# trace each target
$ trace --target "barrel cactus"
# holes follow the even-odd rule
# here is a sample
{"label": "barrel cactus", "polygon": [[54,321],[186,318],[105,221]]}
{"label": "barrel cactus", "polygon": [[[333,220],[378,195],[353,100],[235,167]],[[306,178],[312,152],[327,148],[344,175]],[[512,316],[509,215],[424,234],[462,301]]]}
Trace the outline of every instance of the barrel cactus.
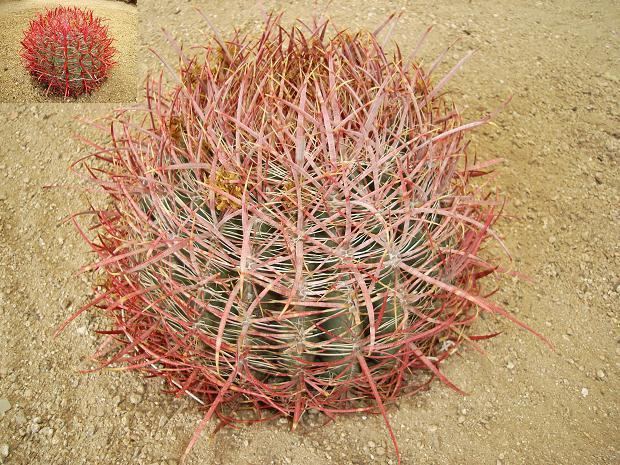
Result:
{"label": "barrel cactus", "polygon": [[238,34],[225,41],[218,34],[195,56],[187,56],[178,46],[179,64],[172,86],[155,77],[147,83],[145,105],[134,114],[123,111],[111,117],[109,133],[113,140],[85,161],[88,175],[110,196],[106,208],[91,210],[97,224],[78,228],[100,259],[85,269],[96,270],[106,277],[96,298],[77,313],[98,308],[113,323],[98,355],[102,365],[117,364],[165,379],[177,395],[189,395],[208,406],[202,426],[216,414],[225,424],[246,419],[244,409],[259,417],[290,416],[294,427],[310,408],[329,415],[365,411],[383,413],[392,440],[385,405],[403,394],[416,392],[436,377],[458,390],[440,371],[440,363],[455,351],[461,341],[484,337],[466,336],[464,330],[483,311],[515,318],[480,294],[479,279],[498,270],[492,259],[478,256],[487,238],[497,238],[490,228],[498,216],[498,201],[483,194],[470,178],[484,174],[486,164],[468,164],[464,133],[487,120],[463,124],[455,107],[442,96],[443,86],[461,63],[436,84],[415,58],[387,54],[378,39],[382,31],[328,34],[326,20],[284,28],[279,17],[270,17],[261,36],[255,39]]}
{"label": "barrel cactus", "polygon": [[108,75],[110,69],[115,63],[113,57],[116,52],[102,19],[94,15],[92,11],[84,8],[60,6],[38,14],[24,31],[21,55],[28,72],[51,93],[74,97],[90,93],[101,85]]}

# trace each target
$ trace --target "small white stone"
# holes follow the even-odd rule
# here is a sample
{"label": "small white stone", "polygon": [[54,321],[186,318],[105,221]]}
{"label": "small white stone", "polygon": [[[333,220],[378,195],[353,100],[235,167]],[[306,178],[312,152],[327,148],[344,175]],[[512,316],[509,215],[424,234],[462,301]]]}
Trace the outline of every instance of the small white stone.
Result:
{"label": "small white stone", "polygon": [[9,448],[8,444],[4,444],[0,445],[0,457],[5,458],[7,458],[9,454]]}
{"label": "small white stone", "polygon": [[513,370],[515,367],[514,363],[511,361],[509,361],[506,366],[509,370]]}
{"label": "small white stone", "polygon": [[369,448],[374,448],[376,447],[376,443],[374,441],[370,440],[367,444]]}
{"label": "small white stone", "polygon": [[0,415],[4,414],[6,412],[11,409],[11,404],[8,399],[0,399]]}
{"label": "small white stone", "polygon": [[22,426],[26,423],[27,420],[25,416],[22,412],[18,411],[15,415],[14,419],[17,425]]}
{"label": "small white stone", "polygon": [[83,336],[87,334],[87,327],[85,326],[81,326],[76,329],[76,333],[81,336]]}
{"label": "small white stone", "polygon": [[581,390],[581,394],[584,398],[588,396],[589,395],[589,391],[588,388],[584,387]]}
{"label": "small white stone", "polygon": [[600,380],[604,379],[605,377],[605,373],[602,369],[598,369],[596,373],[596,378]]}
{"label": "small white stone", "polygon": [[134,393],[129,396],[129,400],[132,404],[136,405],[140,403],[142,399],[140,395]]}

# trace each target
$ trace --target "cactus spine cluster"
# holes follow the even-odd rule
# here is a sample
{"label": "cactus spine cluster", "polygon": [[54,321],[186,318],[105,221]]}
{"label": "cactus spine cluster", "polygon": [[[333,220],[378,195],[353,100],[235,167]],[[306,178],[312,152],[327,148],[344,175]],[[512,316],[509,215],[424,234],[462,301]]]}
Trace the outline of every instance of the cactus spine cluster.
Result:
{"label": "cactus spine cluster", "polygon": [[422,388],[436,376],[456,389],[438,368],[464,338],[464,329],[482,311],[511,316],[480,294],[478,279],[495,271],[498,266],[478,255],[497,217],[497,201],[482,194],[469,180],[485,171],[467,162],[464,133],[487,120],[463,124],[457,110],[440,95],[457,66],[433,87],[430,75],[413,58],[386,54],[375,33],[328,32],[328,21],[283,28],[279,17],[270,17],[260,38],[252,39],[238,34],[224,42],[218,34],[197,58],[184,55],[179,46],[180,71],[171,90],[154,78],[147,83],[144,115],[116,114],[111,121],[112,144],[97,148],[87,173],[111,198],[110,207],[90,212],[97,218],[96,237],[79,228],[100,259],[88,269],[103,271],[107,278],[102,291],[84,310],[99,308],[114,322],[100,354],[103,365],[123,362],[129,368],[167,379],[178,394],[188,394],[209,406],[204,421],[217,414],[224,422],[235,422],[245,409],[262,418],[264,411],[292,417],[294,426],[309,408],[331,415],[370,410],[385,414],[384,403]]}
{"label": "cactus spine cluster", "polygon": [[34,79],[44,86],[47,93],[59,94],[65,97],[75,97],[92,92],[102,84],[108,75],[110,69],[115,63],[113,57],[116,51],[108,34],[108,29],[101,18],[95,16],[91,10],[75,7],[64,7],[60,6],[40,13],[29,24],[22,41],[22,58],[27,69]]}

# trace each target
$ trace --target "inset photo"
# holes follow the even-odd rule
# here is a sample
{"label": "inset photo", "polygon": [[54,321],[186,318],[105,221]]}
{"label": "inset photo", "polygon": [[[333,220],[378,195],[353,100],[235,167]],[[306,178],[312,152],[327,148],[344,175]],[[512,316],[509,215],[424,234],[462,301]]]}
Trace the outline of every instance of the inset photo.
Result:
{"label": "inset photo", "polygon": [[138,45],[136,0],[91,0],[87,2],[74,0],[0,0],[0,103],[59,103],[63,102],[86,103],[113,103],[134,102],[137,96],[138,74],[137,57]]}

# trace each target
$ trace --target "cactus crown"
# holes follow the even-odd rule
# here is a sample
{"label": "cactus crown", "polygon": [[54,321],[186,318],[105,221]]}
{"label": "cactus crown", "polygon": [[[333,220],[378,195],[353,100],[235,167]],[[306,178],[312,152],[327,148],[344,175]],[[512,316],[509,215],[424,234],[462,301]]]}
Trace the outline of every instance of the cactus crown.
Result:
{"label": "cactus crown", "polygon": [[101,259],[91,269],[105,270],[108,277],[102,293],[92,303],[114,319],[113,346],[107,341],[103,364],[125,361],[131,368],[168,379],[177,392],[189,394],[210,406],[205,419],[216,413],[225,421],[237,421],[240,408],[249,407],[259,415],[266,409],[291,416],[295,425],[310,407],[331,415],[342,412],[384,410],[383,404],[403,393],[416,392],[430,381],[416,376],[424,372],[453,386],[440,372],[439,363],[453,352],[479,311],[507,313],[479,295],[477,280],[497,268],[477,255],[498,215],[492,199],[484,199],[469,179],[482,171],[466,164],[464,132],[486,121],[462,124],[458,112],[439,95],[447,77],[433,87],[429,75],[412,59],[386,55],[375,33],[327,33],[328,21],[283,28],[278,17],[270,17],[260,38],[253,40],[238,34],[225,43],[218,36],[194,59],[180,53],[180,70],[175,88],[167,92],[157,79],[147,83],[145,117],[129,119],[119,114],[111,122],[113,145],[99,148],[88,172],[114,200],[109,209],[92,211],[98,219],[96,240],[87,239]]}
{"label": "cactus crown", "polygon": [[75,7],[57,7],[38,14],[29,24],[29,27],[25,30],[22,42],[22,55],[26,68],[35,79],[46,87],[46,91],[68,96],[78,96],[85,93],[90,93],[102,84],[108,74],[110,69],[115,63],[113,59],[115,52],[108,30],[101,18],[94,16],[92,10]]}

